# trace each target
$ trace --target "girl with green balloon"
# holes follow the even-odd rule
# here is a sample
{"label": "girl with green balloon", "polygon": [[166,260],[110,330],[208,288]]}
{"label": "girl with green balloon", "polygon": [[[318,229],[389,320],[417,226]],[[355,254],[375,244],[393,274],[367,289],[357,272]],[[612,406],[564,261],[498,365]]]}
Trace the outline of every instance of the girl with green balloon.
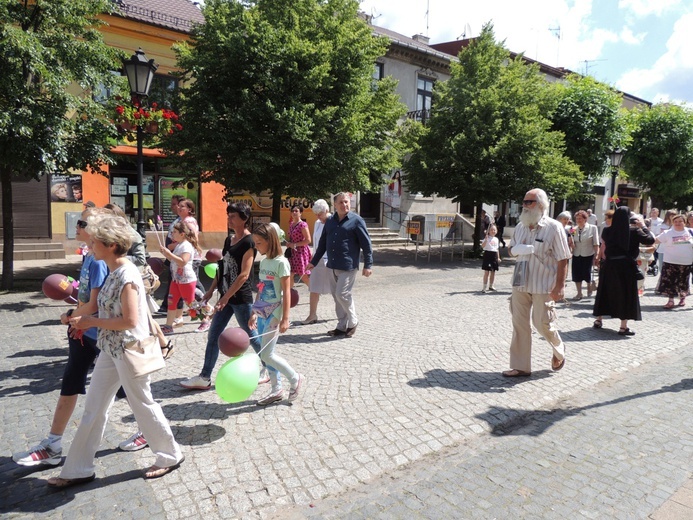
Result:
{"label": "girl with green balloon", "polygon": [[[304,377],[292,368],[287,361],[276,353],[276,345],[279,334],[287,331],[290,325],[289,316],[291,303],[290,292],[290,283],[291,269],[288,261],[283,254],[278,234],[272,225],[262,223],[255,226],[253,236],[256,248],[265,258],[260,262],[258,290],[258,296],[252,308],[252,312],[248,325],[250,329],[256,330],[261,338],[262,347],[260,351],[260,358],[269,366],[274,368],[290,382],[289,402],[298,398]],[[277,372],[270,371],[271,389],[269,394],[256,403],[262,406],[283,400],[284,393],[281,384],[281,378]]]}

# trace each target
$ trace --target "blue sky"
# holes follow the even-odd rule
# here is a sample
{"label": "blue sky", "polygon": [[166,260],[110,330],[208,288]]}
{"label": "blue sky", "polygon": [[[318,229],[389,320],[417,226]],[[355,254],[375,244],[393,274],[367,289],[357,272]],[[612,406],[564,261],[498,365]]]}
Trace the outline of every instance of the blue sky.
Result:
{"label": "blue sky", "polygon": [[505,40],[506,47],[512,52],[524,52],[526,56],[550,65],[588,74],[625,92],[652,102],[684,102],[693,105],[693,10],[693,0],[430,0],[362,0],[361,10],[374,16],[373,23],[408,36],[419,33],[428,35],[432,44],[478,35],[484,23],[492,21],[497,41]]}

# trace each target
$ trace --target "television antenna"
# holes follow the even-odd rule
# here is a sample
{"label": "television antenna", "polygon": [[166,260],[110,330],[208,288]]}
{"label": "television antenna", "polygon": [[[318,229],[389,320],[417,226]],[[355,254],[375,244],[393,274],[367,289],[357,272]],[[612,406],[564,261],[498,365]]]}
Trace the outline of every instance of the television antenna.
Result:
{"label": "television antenna", "polygon": [[591,60],[583,60],[579,63],[584,63],[584,75],[588,77],[589,73],[590,64],[597,62],[607,61],[607,59],[595,59]]}

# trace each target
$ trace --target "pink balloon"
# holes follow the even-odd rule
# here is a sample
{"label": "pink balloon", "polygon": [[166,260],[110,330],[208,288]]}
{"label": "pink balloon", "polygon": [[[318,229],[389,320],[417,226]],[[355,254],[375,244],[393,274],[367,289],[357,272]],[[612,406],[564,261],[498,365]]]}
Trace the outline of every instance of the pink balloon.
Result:
{"label": "pink balloon", "polygon": [[212,262],[218,262],[222,257],[222,251],[219,249],[211,249],[209,250],[208,250],[205,256],[206,260]]}
{"label": "pink balloon", "polygon": [[228,357],[235,357],[243,354],[247,349],[250,344],[250,339],[247,333],[239,327],[229,327],[219,336],[218,342],[219,350]]}
{"label": "pink balloon", "polygon": [[51,274],[42,282],[42,289],[45,296],[54,300],[64,300],[73,294],[73,289],[72,280],[65,275],[59,274]]}
{"label": "pink balloon", "polygon": [[164,270],[165,266],[164,261],[157,257],[148,257],[147,262],[153,271],[158,277]]}
{"label": "pink balloon", "polygon": [[296,306],[299,302],[299,295],[298,291],[294,288],[290,288],[290,300],[291,302],[290,307],[292,308]]}

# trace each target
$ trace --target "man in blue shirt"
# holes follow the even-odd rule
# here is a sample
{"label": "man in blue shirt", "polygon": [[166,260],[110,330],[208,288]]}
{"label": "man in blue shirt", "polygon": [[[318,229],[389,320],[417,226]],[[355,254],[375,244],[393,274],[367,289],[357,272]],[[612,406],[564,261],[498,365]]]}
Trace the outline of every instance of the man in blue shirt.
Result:
{"label": "man in blue shirt", "polygon": [[360,251],[363,251],[364,261],[363,276],[368,277],[372,274],[371,270],[373,261],[371,240],[364,221],[359,215],[350,212],[350,199],[348,194],[342,192],[334,196],[335,214],[326,220],[324,229],[317,248],[311,261],[307,268],[311,270],[326,252],[327,256],[327,268],[332,271],[329,279],[338,321],[336,328],[328,332],[328,335],[339,337],[353,337],[358,323],[352,292],[359,266]]}

